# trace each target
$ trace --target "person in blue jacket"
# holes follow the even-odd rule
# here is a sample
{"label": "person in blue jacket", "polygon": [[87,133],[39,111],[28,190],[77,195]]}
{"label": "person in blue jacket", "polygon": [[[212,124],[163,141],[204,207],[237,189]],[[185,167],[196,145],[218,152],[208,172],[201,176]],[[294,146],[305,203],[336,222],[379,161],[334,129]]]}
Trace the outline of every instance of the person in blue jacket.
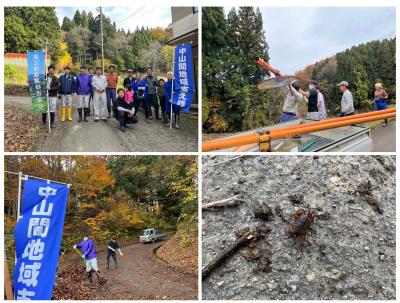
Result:
{"label": "person in blue jacket", "polygon": [[148,88],[146,80],[142,80],[142,76],[140,72],[136,72],[135,79],[131,84],[132,89],[134,93],[135,112],[135,116],[136,115],[142,103],[145,111],[145,119],[147,123],[150,123],[150,108],[148,100]]}
{"label": "person in blue jacket", "polygon": [[76,90],[76,81],[75,77],[71,74],[71,70],[69,66],[64,67],[64,74],[60,76],[59,83],[60,81],[59,89],[59,93],[61,96],[61,120],[63,123],[66,119],[66,110],[67,112],[67,117],[68,121],[72,121],[72,95],[75,94]]}
{"label": "person in blue jacket", "polygon": [[180,128],[179,123],[180,118],[181,106],[174,104],[172,104],[172,83],[173,85],[173,93],[175,94],[179,94],[181,87],[179,81],[173,78],[173,74],[170,70],[167,74],[167,81],[164,86],[164,91],[166,100],[165,104],[166,108],[165,107],[166,115],[166,121],[165,126],[169,126],[170,122],[171,114],[171,103],[172,105],[172,112],[174,116],[174,122],[173,124],[175,128]]}

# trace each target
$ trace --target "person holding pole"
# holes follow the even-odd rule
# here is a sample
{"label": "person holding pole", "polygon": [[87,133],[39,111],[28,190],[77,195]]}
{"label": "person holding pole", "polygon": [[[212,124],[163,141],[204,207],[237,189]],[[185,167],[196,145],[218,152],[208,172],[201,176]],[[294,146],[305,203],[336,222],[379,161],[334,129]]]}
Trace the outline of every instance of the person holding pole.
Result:
{"label": "person holding pole", "polygon": [[74,76],[70,74],[71,71],[69,66],[64,67],[64,74],[60,76],[60,81],[59,92],[61,96],[61,121],[63,122],[67,119],[68,121],[72,121],[72,97],[76,90],[76,81]]}
{"label": "person holding pole", "polygon": [[174,127],[178,129],[180,126],[179,127],[179,122],[181,107],[178,105],[172,103],[174,93],[179,93],[181,88],[180,85],[179,81],[173,78],[173,74],[171,70],[167,74],[167,81],[164,86],[164,89],[166,101],[166,123],[165,125],[166,127],[172,124],[172,117],[174,114]]}
{"label": "person holding pole", "polygon": [[96,67],[95,75],[92,78],[92,86],[94,90],[93,101],[94,99],[94,115],[95,117],[94,122],[98,122],[100,119],[105,122],[107,121],[107,103],[106,96],[107,80],[105,76],[103,75],[100,67]]}
{"label": "person holding pole", "polygon": [[[50,114],[50,128],[54,128],[55,115],[57,108],[57,99],[59,87],[59,81],[57,77],[55,75],[55,69],[54,65],[50,65],[48,68],[48,72],[46,80],[46,87],[48,94],[48,110]],[[42,122],[45,127],[46,125],[47,113],[42,113]]]}
{"label": "person holding pole", "polygon": [[118,268],[118,264],[116,255],[116,251],[118,251],[121,257],[124,254],[122,253],[118,244],[115,237],[113,237],[109,242],[107,248],[107,257],[106,259],[107,267],[105,268],[109,269],[109,265],[110,257],[112,257],[114,261],[115,267],[116,268]]}
{"label": "person holding pole", "polygon": [[93,240],[88,238],[86,235],[83,239],[83,241],[73,246],[73,248],[79,251],[79,248],[82,252],[81,257],[85,260],[86,270],[88,277],[89,282],[92,283],[92,277],[93,271],[95,272],[99,283],[100,283],[100,272],[98,268],[96,254],[96,247]]}
{"label": "person holding pole", "polygon": [[88,73],[86,68],[83,64],[80,69],[80,73],[78,74],[76,79],[77,87],[76,91],[78,98],[78,113],[79,117],[78,122],[82,122],[82,113],[83,115],[83,120],[84,122],[88,122],[87,117],[89,114],[90,109],[89,108],[89,102],[90,96],[92,92],[91,81],[91,77]]}

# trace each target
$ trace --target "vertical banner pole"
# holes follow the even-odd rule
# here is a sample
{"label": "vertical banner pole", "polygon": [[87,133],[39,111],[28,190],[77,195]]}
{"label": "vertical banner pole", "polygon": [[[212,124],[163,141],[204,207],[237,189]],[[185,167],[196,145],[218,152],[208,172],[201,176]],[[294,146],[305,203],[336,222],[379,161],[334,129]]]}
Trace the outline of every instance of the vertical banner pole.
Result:
{"label": "vertical banner pole", "polygon": [[100,21],[101,37],[101,60],[102,74],[104,74],[104,46],[103,31],[103,27],[102,12],[102,8],[100,5]]}
{"label": "vertical banner pole", "polygon": [[[51,131],[51,117],[49,103],[49,94],[48,90],[46,90],[47,94],[47,114],[48,124],[48,128],[49,134]],[[45,66],[46,84],[47,87],[47,80],[48,82],[47,76],[47,72],[48,64],[47,60],[48,48],[48,40],[46,37],[45,48]]]}
{"label": "vertical banner pole", "polygon": [[173,66],[173,70],[172,68],[173,75],[172,76],[171,95],[171,99],[170,112],[170,129],[172,129],[172,125],[173,109],[173,102],[174,86],[175,70],[175,55],[176,47],[174,44]]}
{"label": "vertical banner pole", "polygon": [[6,255],[5,251],[4,253],[4,275],[5,291],[6,299],[9,300],[13,300],[14,298],[11,281],[10,278],[8,266]]}
{"label": "vertical banner pole", "polygon": [[19,220],[21,212],[21,196],[22,180],[22,172],[19,172],[18,175],[19,180],[18,187],[18,191],[17,214],[17,221]]}

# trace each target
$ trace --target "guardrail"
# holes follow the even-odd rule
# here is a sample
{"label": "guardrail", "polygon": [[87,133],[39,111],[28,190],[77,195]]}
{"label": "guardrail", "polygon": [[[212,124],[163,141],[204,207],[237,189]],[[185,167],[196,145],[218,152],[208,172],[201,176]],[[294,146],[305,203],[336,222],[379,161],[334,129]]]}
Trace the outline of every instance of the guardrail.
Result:
{"label": "guardrail", "polygon": [[265,129],[249,133],[229,137],[207,141],[202,144],[202,151],[205,152],[251,144],[260,144],[260,151],[271,151],[271,141],[273,140],[282,139],[286,137],[300,135],[324,130],[334,128],[363,123],[395,117],[396,115],[396,109],[394,108],[384,110],[371,112],[349,116],[318,121],[292,126],[285,127],[274,129]]}

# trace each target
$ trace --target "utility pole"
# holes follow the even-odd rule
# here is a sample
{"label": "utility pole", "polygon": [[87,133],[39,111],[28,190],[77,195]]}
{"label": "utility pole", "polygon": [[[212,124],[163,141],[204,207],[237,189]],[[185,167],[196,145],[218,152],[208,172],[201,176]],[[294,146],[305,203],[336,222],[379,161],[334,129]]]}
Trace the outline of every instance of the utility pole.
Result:
{"label": "utility pole", "polygon": [[104,51],[103,34],[103,29],[102,12],[102,8],[100,5],[100,21],[101,37],[101,64],[102,72],[104,75]]}

